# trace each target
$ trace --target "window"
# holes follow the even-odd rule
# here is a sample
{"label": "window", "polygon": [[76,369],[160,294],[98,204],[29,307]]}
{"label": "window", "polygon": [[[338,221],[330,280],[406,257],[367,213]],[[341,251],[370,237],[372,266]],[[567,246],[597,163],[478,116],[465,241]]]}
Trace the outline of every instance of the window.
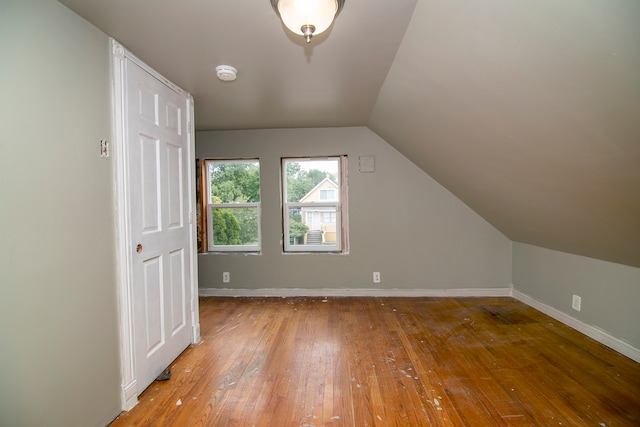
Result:
{"label": "window", "polygon": [[335,200],[335,190],[333,189],[321,189],[319,194],[320,196],[320,200]]}
{"label": "window", "polygon": [[336,222],[336,213],[334,212],[330,212],[326,213],[323,213],[323,222],[327,224],[335,224]]}
{"label": "window", "polygon": [[258,159],[248,160],[209,160],[205,162],[207,182],[207,198],[206,215],[208,251],[259,251],[261,247],[260,216],[260,168]]}
{"label": "window", "polygon": [[346,195],[344,175],[346,156],[326,158],[286,158],[282,160],[284,236],[284,252],[346,252],[346,228],[344,224],[346,216]]}

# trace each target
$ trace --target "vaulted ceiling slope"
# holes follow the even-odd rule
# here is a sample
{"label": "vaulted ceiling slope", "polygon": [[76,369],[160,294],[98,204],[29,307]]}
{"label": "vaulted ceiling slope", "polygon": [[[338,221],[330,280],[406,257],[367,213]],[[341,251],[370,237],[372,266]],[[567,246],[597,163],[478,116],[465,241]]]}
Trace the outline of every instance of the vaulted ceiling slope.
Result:
{"label": "vaulted ceiling slope", "polygon": [[[299,127],[368,126],[514,241],[640,267],[640,3],[636,0],[479,0],[348,0],[331,30],[315,38],[310,46],[287,32],[279,22],[268,0],[200,1],[146,0],[59,0],[118,41],[165,76],[194,95],[197,130]],[[238,81],[226,84],[215,79],[215,65],[228,64],[239,68]]]}
{"label": "vaulted ceiling slope", "polygon": [[369,127],[422,168],[512,240],[619,263],[640,266],[640,2],[635,0],[515,1],[511,0],[453,1],[420,0],[415,9],[412,20],[370,118]]}

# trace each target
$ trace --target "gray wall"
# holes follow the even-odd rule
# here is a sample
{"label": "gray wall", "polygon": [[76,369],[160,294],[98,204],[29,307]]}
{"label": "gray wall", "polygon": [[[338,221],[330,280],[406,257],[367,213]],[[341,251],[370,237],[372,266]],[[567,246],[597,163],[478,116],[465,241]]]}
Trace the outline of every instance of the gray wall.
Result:
{"label": "gray wall", "polygon": [[[261,165],[263,251],[261,255],[221,254],[204,254],[199,256],[199,283],[201,288],[239,288],[244,289],[279,288],[373,288],[372,271],[381,271],[382,283],[375,287],[385,289],[397,288],[414,289],[505,288],[511,285],[511,244],[508,239],[370,130],[364,127],[347,128],[289,129],[197,132],[196,137],[196,157],[204,158],[260,157]],[[349,232],[350,250],[348,255],[308,254],[283,254],[280,185],[280,158],[287,156],[337,155],[348,154]],[[359,173],[358,156],[375,155],[376,173]],[[231,272],[231,284],[222,284],[222,271]]]}
{"label": "gray wall", "polygon": [[104,426],[118,414],[120,405],[119,390],[120,379],[116,301],[113,179],[112,160],[102,160],[99,155],[99,139],[110,137],[109,49],[107,37],[57,2],[48,0],[2,0],[0,7],[0,91],[2,98],[0,107],[0,426]]}
{"label": "gray wall", "polygon": [[[640,350],[640,311],[637,306],[640,299],[640,269],[632,267],[556,251],[514,242],[513,253],[513,285],[515,289],[545,304],[561,311],[587,324],[603,330]],[[581,312],[571,309],[572,294],[580,295],[582,299]]]}

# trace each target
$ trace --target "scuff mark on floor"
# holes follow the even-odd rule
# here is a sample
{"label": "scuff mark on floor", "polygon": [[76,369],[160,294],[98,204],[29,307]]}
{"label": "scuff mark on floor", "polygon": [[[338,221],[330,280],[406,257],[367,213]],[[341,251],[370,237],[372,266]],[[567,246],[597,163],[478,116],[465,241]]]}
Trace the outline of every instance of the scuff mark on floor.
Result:
{"label": "scuff mark on floor", "polygon": [[265,357],[264,353],[261,353],[249,363],[241,363],[231,368],[217,380],[217,385],[216,389],[213,393],[211,399],[213,402],[218,403],[221,401],[228,391],[236,387],[239,381],[244,378],[251,378],[257,375],[265,363]]}

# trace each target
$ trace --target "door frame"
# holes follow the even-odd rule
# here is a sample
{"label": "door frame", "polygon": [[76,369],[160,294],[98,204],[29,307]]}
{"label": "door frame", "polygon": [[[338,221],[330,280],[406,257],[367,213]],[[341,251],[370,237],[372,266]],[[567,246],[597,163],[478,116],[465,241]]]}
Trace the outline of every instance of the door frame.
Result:
{"label": "door frame", "polygon": [[113,146],[113,153],[115,161],[116,245],[119,334],[120,339],[121,379],[121,402],[123,410],[128,411],[138,403],[138,391],[135,368],[134,317],[132,295],[132,264],[133,250],[130,246],[130,219],[128,162],[126,146],[128,126],[126,100],[126,60],[131,61],[175,91],[187,97],[187,131],[189,139],[188,150],[188,167],[187,200],[189,207],[189,220],[191,259],[188,278],[192,297],[187,311],[190,312],[192,325],[191,338],[192,344],[200,342],[200,331],[198,297],[195,203],[195,137],[193,127],[193,96],[172,83],[141,61],[114,39],[110,37],[111,67]]}

